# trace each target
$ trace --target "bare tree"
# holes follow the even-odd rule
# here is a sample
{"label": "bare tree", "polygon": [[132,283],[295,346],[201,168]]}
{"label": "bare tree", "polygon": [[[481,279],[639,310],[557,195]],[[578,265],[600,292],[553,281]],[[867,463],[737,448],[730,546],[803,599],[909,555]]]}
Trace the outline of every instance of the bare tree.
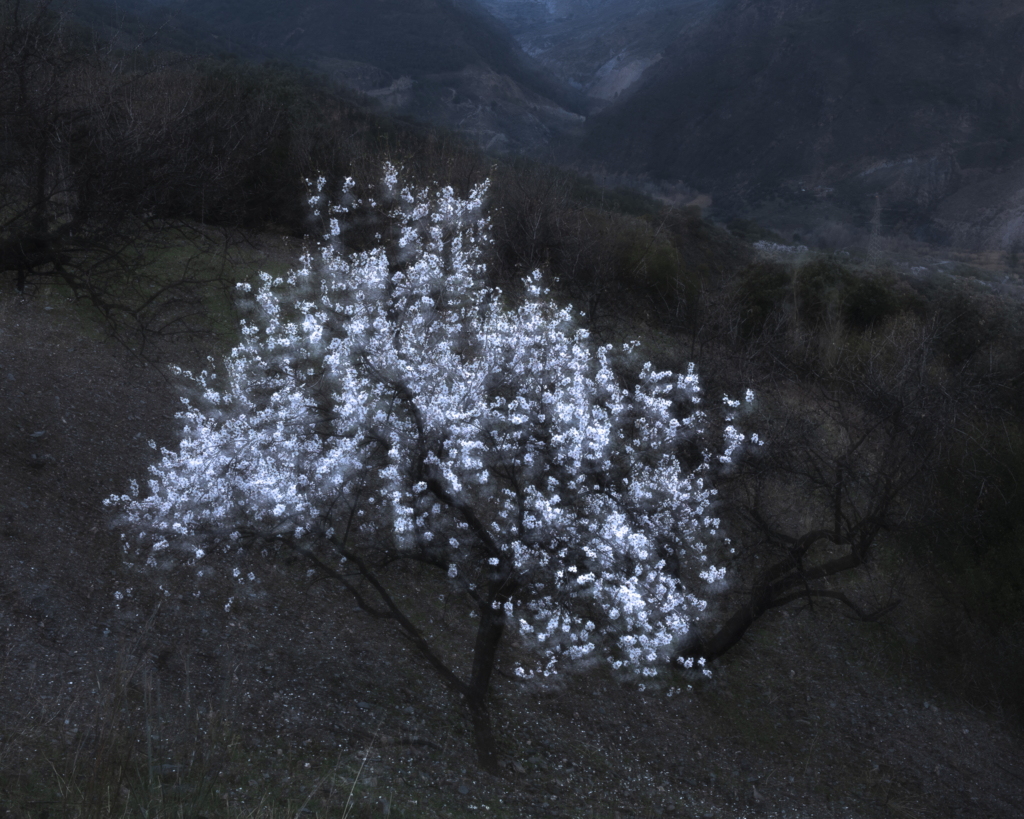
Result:
{"label": "bare tree", "polygon": [[225,98],[205,90],[202,76],[184,62],[163,61],[141,52],[118,53],[93,41],[47,3],[9,0],[0,4],[0,271],[11,275],[15,289],[23,293],[40,283],[56,283],[97,310],[109,331],[138,348],[171,335],[197,333],[214,290],[227,282],[223,269],[226,233],[204,222],[205,192],[223,190],[237,173],[235,151],[249,129]]}
{"label": "bare tree", "polygon": [[732,588],[718,600],[718,615],[700,623],[696,639],[684,650],[683,656],[719,657],[732,648],[758,619],[770,610],[793,604],[840,603],[857,619],[876,620],[899,604],[892,584],[870,601],[859,600],[849,588],[857,570],[869,567],[887,538],[906,532],[926,519],[933,467],[960,408],[975,397],[941,366],[935,329],[904,317],[862,337],[842,337],[843,352],[826,352],[821,346],[828,333],[813,337],[814,349],[805,349],[804,366],[814,369],[809,378],[784,377],[776,365],[772,383],[760,385],[757,426],[768,442],[755,457],[747,458],[726,481],[720,481],[727,502],[720,512],[732,527],[733,555],[728,567]]}

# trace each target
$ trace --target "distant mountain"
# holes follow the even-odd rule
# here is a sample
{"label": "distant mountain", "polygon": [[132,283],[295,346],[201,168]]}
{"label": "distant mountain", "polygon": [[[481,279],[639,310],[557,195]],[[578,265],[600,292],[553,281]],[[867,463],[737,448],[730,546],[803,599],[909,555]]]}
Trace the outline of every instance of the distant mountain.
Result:
{"label": "distant mountain", "polygon": [[322,70],[398,113],[407,114],[466,133],[485,147],[515,150],[542,147],[559,128],[579,126],[588,107],[585,96],[555,78],[525,54],[505,28],[474,0],[172,0],[122,0],[165,29],[193,32],[205,51],[215,42],[221,50],[288,59]]}
{"label": "distant mountain", "polygon": [[629,89],[647,68],[659,60],[662,51],[699,12],[715,0],[478,0],[481,4],[503,21],[525,50],[562,79],[591,96],[603,100],[613,100]]}
{"label": "distant mountain", "polygon": [[723,212],[834,214],[866,221],[880,205],[887,231],[981,246],[1004,245],[1024,235],[1024,0],[719,0],[689,22],[630,92],[590,120],[582,153],[591,160],[630,172],[686,182],[712,194]]}

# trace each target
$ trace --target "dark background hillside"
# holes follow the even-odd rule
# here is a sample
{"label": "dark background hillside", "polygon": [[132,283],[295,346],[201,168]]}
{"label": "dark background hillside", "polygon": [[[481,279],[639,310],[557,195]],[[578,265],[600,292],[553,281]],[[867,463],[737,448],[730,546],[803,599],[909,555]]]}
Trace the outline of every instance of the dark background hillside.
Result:
{"label": "dark background hillside", "polygon": [[330,57],[369,64],[396,76],[453,73],[475,65],[484,65],[514,80],[527,89],[552,98],[568,100],[567,90],[544,76],[536,67],[530,66],[514,40],[487,14],[471,4],[457,4],[451,0],[382,0],[378,2],[339,0],[329,3],[282,3],[275,0],[244,2],[237,0],[179,0],[163,9],[170,15],[181,13],[203,23],[206,28],[240,42],[250,42],[265,50],[307,60]]}
{"label": "dark background hillside", "polygon": [[1024,50],[1024,5],[1018,0],[841,3],[836,0],[697,0],[685,3],[532,3],[471,0],[393,0],[312,4],[129,0],[118,6],[96,0],[78,6],[109,31],[123,30],[168,48],[293,62],[351,88],[380,110],[457,132],[490,153],[556,154],[562,162],[637,186],[669,185],[676,203],[698,202],[717,219],[752,218],[788,237],[797,234],[828,247],[864,244],[869,233],[976,251],[1006,253],[1024,241]]}
{"label": "dark background hillside", "polygon": [[624,93],[639,79],[643,71],[661,57],[661,53],[696,16],[715,4],[716,0],[563,0],[556,2],[539,3],[532,0],[478,0],[505,24],[524,48],[554,74],[598,100],[612,100]]}
{"label": "dark background hillside", "polygon": [[589,105],[584,95],[552,76],[526,55],[501,24],[473,0],[386,0],[375,2],[343,0],[327,3],[238,2],[234,0],[155,2],[137,1],[129,7],[136,18],[133,25],[149,28],[175,48],[192,39],[194,49],[206,53],[234,53],[249,57],[282,59],[316,71],[358,91],[388,111],[459,131],[484,147],[499,150],[537,149],[547,144],[552,132],[578,124]]}
{"label": "dark background hillside", "polygon": [[[939,214],[940,203],[959,192],[1018,171],[1024,151],[1024,49],[1024,7],[1016,2],[845,2],[826,0],[728,0],[684,31],[627,96],[592,119],[582,150],[586,156],[641,174],[686,181],[712,194],[723,212],[795,210],[803,206],[830,207],[863,224],[871,217],[875,194],[882,195],[887,229],[930,240],[1001,241],[1011,219],[954,208]],[[1004,211],[1018,207],[1005,193],[989,207]]]}

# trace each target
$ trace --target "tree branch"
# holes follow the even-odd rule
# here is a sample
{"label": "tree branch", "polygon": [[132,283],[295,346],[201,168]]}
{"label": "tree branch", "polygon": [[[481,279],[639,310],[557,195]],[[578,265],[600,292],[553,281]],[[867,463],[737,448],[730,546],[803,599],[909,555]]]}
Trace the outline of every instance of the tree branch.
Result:
{"label": "tree branch", "polygon": [[428,662],[438,673],[457,693],[468,696],[470,688],[454,674],[434,652],[430,645],[409,618],[404,614],[373,572],[359,556],[347,549],[333,537],[331,541],[342,555],[356,566],[362,575],[373,587],[391,613],[393,619],[398,622],[408,639],[413,643]]}

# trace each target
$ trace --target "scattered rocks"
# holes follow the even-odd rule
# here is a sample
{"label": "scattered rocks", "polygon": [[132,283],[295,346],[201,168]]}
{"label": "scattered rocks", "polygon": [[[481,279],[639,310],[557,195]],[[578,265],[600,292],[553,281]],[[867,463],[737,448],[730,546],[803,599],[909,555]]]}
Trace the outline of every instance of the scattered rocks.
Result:
{"label": "scattered rocks", "polygon": [[[158,413],[162,384],[86,345],[67,364],[34,361],[24,348],[0,346],[0,369],[17,376],[26,396],[13,417],[1,418],[0,496],[6,499],[4,539],[0,557],[0,611],[5,690],[0,712],[0,738],[34,709],[52,715],[87,704],[96,680],[126,662],[135,676],[127,697],[132,707],[161,707],[167,736],[187,678],[194,717],[231,728],[281,786],[306,794],[337,764],[346,795],[354,780],[371,793],[364,807],[383,815],[380,788],[392,812],[423,817],[465,815],[469,802],[495,817],[596,816],[671,816],[678,819],[751,815],[752,807],[799,819],[833,815],[833,796],[861,815],[880,815],[886,799],[916,815],[1018,819],[1021,784],[998,770],[1024,770],[1018,735],[997,719],[944,699],[940,722],[932,688],[915,688],[914,677],[900,677],[901,691],[887,677],[844,661],[858,652],[856,630],[823,614],[765,621],[783,637],[781,645],[740,644],[716,669],[716,685],[688,691],[683,677],[669,682],[685,692],[670,699],[653,689],[643,696],[599,669],[582,673],[541,696],[502,679],[494,715],[504,761],[500,779],[477,771],[461,708],[385,623],[353,613],[337,591],[319,583],[299,591],[286,569],[267,569],[247,610],[228,623],[216,578],[196,597],[180,577],[168,579],[172,595],[147,626],[160,593],[120,566],[121,544],[102,513],[102,498],[144,474],[150,450],[131,436],[159,437],[175,423]],[[31,448],[60,449],[61,467],[29,473],[22,469]],[[68,420],[67,438],[51,404],[42,377],[58,382]],[[25,328],[12,339],[50,332],[45,324]],[[162,646],[174,646],[174,658],[161,664]],[[117,608],[112,592],[134,590]],[[82,737],[86,730],[67,725],[67,736]],[[161,762],[172,779],[179,761]],[[16,756],[0,754],[0,766],[14,765]],[[916,786],[902,771],[920,773]],[[110,397],[97,398],[99,383]]]}

